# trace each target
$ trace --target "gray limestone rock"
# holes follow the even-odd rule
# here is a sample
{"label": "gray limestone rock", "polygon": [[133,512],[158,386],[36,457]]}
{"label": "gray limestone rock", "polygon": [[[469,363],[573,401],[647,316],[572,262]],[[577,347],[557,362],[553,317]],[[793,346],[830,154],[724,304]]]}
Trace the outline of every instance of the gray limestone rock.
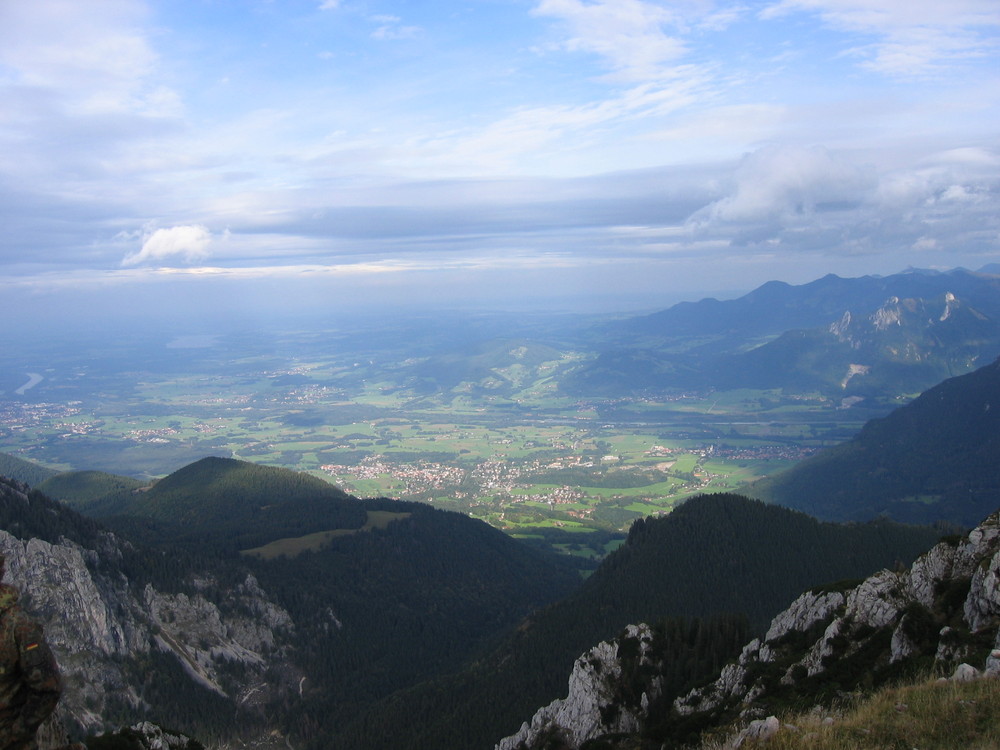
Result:
{"label": "gray limestone rock", "polygon": [[988,558],[984,558],[983,563],[973,573],[970,590],[964,609],[965,618],[971,630],[976,632],[994,623],[1000,615],[1000,551]]}
{"label": "gray limestone rock", "polygon": [[874,628],[881,628],[894,623],[902,610],[910,600],[903,576],[886,569],[870,577],[848,594],[845,616],[851,618],[855,623],[867,625]]}
{"label": "gray limestone rock", "polygon": [[980,671],[974,667],[966,663],[961,663],[956,669],[951,678],[952,681],[959,682],[968,682],[979,678],[981,675]]}
{"label": "gray limestone rock", "polygon": [[792,631],[805,632],[814,624],[827,618],[845,603],[845,595],[841,592],[835,592],[815,593],[810,591],[799,596],[788,608],[773,619],[765,637],[765,642],[771,642],[775,641]]}
{"label": "gray limestone rock", "polygon": [[[821,636],[807,648],[804,656],[785,670],[780,682],[794,685],[796,673],[812,676],[823,674],[830,660],[852,655],[873,635],[892,629],[889,648],[884,657],[890,662],[902,661],[924,647],[909,636],[907,609],[916,603],[933,612],[942,586],[972,579],[963,608],[966,630],[974,632],[997,627],[1000,620],[1000,513],[993,514],[957,544],[942,542],[915,561],[907,572],[879,571],[845,594],[806,592],[773,620],[763,643],[755,640],[747,645],[737,663],[726,666],[714,683],[675,700],[673,709],[681,715],[690,715],[729,704],[748,712],[755,697],[766,691],[764,683],[744,684],[754,666],[779,659],[782,638],[793,632],[806,633],[814,625],[832,618]],[[941,629],[936,646],[937,659],[945,663],[953,663],[968,653],[961,633],[951,626]],[[995,650],[984,666],[988,673],[1000,673],[1000,632],[998,628]],[[973,666],[962,665],[953,679],[968,679],[980,673]]]}
{"label": "gray limestone rock", "polygon": [[[141,694],[129,675],[128,662],[156,647],[176,658],[195,682],[235,701],[252,692],[274,689],[263,677],[268,668],[285,660],[293,631],[291,617],[268,598],[252,576],[218,601],[211,601],[192,584],[193,594],[164,594],[147,585],[138,597],[113,565],[89,566],[99,556],[105,563],[120,555],[119,540],[108,532],[102,537],[100,554],[66,540],[56,544],[33,538],[25,542],[0,529],[0,550],[7,558],[7,581],[19,589],[24,607],[41,622],[62,671],[64,688],[57,713],[64,724],[90,733],[108,728],[103,719],[110,700],[142,710]],[[225,685],[218,668],[227,662],[244,665],[239,679],[230,677]]]}
{"label": "gray limestone rock", "polygon": [[952,577],[953,571],[958,553],[957,547],[943,543],[937,545],[924,555],[914,562],[908,576],[908,587],[913,597],[925,607],[932,607],[934,600],[936,587],[939,582]]}

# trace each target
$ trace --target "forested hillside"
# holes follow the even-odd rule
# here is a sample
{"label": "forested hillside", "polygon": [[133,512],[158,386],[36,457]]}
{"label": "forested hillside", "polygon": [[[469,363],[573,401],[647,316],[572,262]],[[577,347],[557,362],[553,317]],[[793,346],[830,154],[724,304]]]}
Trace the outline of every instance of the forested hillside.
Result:
{"label": "forested hillside", "polygon": [[455,670],[512,629],[532,611],[570,593],[579,583],[579,576],[567,561],[529,548],[482,523],[458,514],[435,510],[424,505],[387,500],[365,502],[369,510],[405,511],[408,515],[379,529],[338,538],[321,551],[254,564],[255,573],[294,617],[300,635],[299,646],[310,680],[301,700],[289,708],[289,721],[313,738],[308,747],[334,747],[346,726],[366,716],[375,702],[432,677]]}
{"label": "forested hillside", "polygon": [[36,483],[28,482],[38,490],[53,498],[79,510],[85,509],[92,515],[101,515],[100,508],[120,508],[127,504],[131,495],[136,491],[147,486],[147,482],[129,477],[104,472],[83,470],[62,472]]}
{"label": "forested hillside", "polygon": [[940,519],[969,527],[995,509],[1000,491],[1000,359],[974,372],[945,381],[884,418],[871,421],[851,441],[826,450],[781,473],[757,482],[749,491],[756,496],[829,520],[861,520],[885,515],[904,522],[925,523]]}
{"label": "forested hillside", "polygon": [[155,533],[148,536],[168,537],[171,542],[201,544],[233,551],[251,549],[283,537],[297,537],[320,531],[360,528],[368,517],[360,502],[329,483],[308,474],[231,459],[210,457],[184,467],[158,481],[147,490],[112,494],[117,503],[99,502],[81,506],[123,530],[127,528],[116,517],[130,519],[133,532],[137,531],[135,518],[154,523]]}
{"label": "forested hillside", "polygon": [[[756,633],[765,628],[768,620],[808,587],[844,578],[860,578],[880,568],[909,562],[935,542],[939,533],[929,528],[904,527],[883,521],[844,526],[819,522],[803,514],[734,495],[707,495],[691,499],[668,516],[636,522],[624,547],[610,555],[578,591],[557,604],[533,614],[489,656],[480,659],[466,670],[397,695],[382,703],[370,714],[344,727],[335,747],[488,748],[501,737],[509,735],[538,708],[565,693],[565,680],[575,659],[594,644],[616,636],[627,623],[659,621],[666,617],[705,618],[704,631],[733,632],[734,624],[712,618],[740,613]],[[422,718],[419,739],[413,739],[412,716],[418,709]]]}

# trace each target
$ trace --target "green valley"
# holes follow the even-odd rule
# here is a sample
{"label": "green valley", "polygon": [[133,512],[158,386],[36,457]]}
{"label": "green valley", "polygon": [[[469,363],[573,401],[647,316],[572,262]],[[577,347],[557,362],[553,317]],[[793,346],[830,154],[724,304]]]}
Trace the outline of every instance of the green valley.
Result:
{"label": "green valley", "polygon": [[[603,555],[603,547],[574,544],[567,532],[624,531],[635,518],[669,511],[679,500],[704,491],[727,491],[787,466],[821,447],[844,440],[878,409],[846,408],[819,394],[788,396],[777,390],[689,391],[608,399],[567,396],[558,389],[559,377],[579,364],[584,355],[569,347],[537,346],[503,340],[490,341],[491,353],[465,358],[461,367],[446,356],[417,356],[398,341],[369,342],[369,352],[360,360],[354,344],[344,354],[311,331],[285,331],[271,338],[218,337],[211,348],[161,350],[146,358],[147,369],[119,369],[113,351],[85,363],[50,362],[45,379],[31,391],[33,400],[6,401],[0,414],[0,451],[60,470],[96,469],[151,480],[207,455],[230,457],[312,473],[359,497],[391,497],[461,511],[517,534],[560,533],[559,542],[584,555]],[[265,349],[279,343],[295,357]]]}

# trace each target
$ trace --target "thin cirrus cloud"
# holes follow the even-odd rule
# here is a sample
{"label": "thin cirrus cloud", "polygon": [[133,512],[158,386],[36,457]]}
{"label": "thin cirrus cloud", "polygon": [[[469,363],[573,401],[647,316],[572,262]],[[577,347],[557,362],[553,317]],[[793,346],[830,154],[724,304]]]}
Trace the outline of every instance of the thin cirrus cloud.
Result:
{"label": "thin cirrus cloud", "polygon": [[148,87],[148,79],[155,71],[160,59],[153,47],[144,26],[146,15],[142,5],[128,0],[108,0],[97,13],[93,7],[70,0],[39,0],[32,3],[5,3],[0,13],[0,64],[15,74],[6,80],[24,89],[57,96],[60,110],[66,115],[89,116],[111,113],[172,111],[177,106],[177,95],[164,86]]}
{"label": "thin cirrus cloud", "polygon": [[539,17],[553,18],[564,24],[569,33],[558,45],[567,51],[593,53],[606,60],[616,75],[628,80],[645,80],[659,78],[669,66],[687,51],[687,46],[683,40],[666,32],[665,27],[677,21],[675,13],[664,6],[640,0],[604,0],[594,3],[585,3],[578,0],[542,0],[532,12]]}
{"label": "thin cirrus cloud", "polygon": [[939,72],[950,64],[989,54],[996,46],[995,34],[1000,25],[1000,13],[994,0],[956,0],[944,3],[933,0],[782,0],[761,11],[761,17],[767,19],[797,12],[817,13],[828,26],[847,32],[868,35],[868,41],[848,47],[845,51],[861,60],[861,64],[874,70],[898,76],[911,77]]}

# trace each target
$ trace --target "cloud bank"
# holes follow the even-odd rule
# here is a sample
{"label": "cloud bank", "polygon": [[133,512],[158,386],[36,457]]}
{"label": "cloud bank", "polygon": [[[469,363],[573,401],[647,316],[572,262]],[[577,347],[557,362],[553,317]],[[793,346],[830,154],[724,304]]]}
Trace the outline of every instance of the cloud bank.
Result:
{"label": "cloud bank", "polygon": [[0,270],[9,290],[86,285],[120,289],[169,280],[202,299],[205,285],[274,280],[276,300],[298,300],[302,279],[312,279],[316,300],[374,300],[377,293],[425,299],[428,289],[495,299],[540,297],[555,291],[587,301],[600,291],[630,301],[638,288],[689,293],[748,288],[774,277],[800,282],[823,274],[890,273],[909,266],[978,267],[1000,259],[1000,12],[996,0],[566,0],[451,4],[320,0],[303,3],[178,3],[167,0],[105,0],[99,13],[74,0],[0,3]]}

